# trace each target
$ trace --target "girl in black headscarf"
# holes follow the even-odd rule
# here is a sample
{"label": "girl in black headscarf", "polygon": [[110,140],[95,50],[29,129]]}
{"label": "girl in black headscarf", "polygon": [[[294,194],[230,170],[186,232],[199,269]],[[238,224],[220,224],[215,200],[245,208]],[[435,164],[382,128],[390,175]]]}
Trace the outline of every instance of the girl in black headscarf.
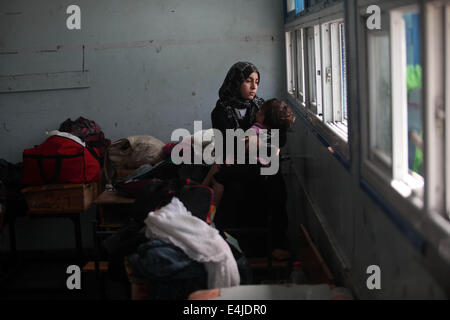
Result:
{"label": "girl in black headscarf", "polygon": [[252,63],[246,62],[238,62],[231,67],[219,91],[219,99],[211,115],[213,128],[220,130],[225,137],[225,129],[242,129],[245,131],[251,127],[256,120],[256,113],[261,107],[265,100],[255,95],[258,89],[260,78],[260,74],[258,70]]}
{"label": "girl in black headscarf", "polygon": [[[212,127],[221,131],[225,139],[226,129],[241,129],[245,131],[249,129],[256,121],[256,113],[261,108],[265,101],[256,95],[260,81],[260,74],[256,66],[249,62],[238,62],[230,68],[222,85],[219,91],[219,99],[211,115]],[[286,134],[282,130],[280,137],[280,147],[284,146],[286,142]],[[226,145],[224,140],[224,146]]]}
{"label": "girl in black headscarf", "polygon": [[[255,188],[255,180],[236,182],[230,182],[225,187],[224,199],[218,209],[215,221],[219,227],[252,226],[259,224],[263,226],[267,216],[261,212],[260,207],[269,215],[275,214],[277,218],[271,221],[275,225],[273,239],[275,248],[287,249],[285,229],[287,225],[286,202],[286,193],[284,181],[280,171],[276,176],[268,177],[263,184],[256,182],[263,190]],[[260,74],[256,66],[249,62],[238,62],[231,67],[219,91],[219,99],[211,115],[213,128],[220,130],[226,139],[226,129],[237,129],[248,130],[256,121],[256,114],[265,101],[256,95],[260,79]],[[286,135],[281,132],[280,139],[280,148],[286,144]],[[237,173],[242,169],[235,165]],[[268,203],[262,203],[260,199],[266,199]],[[283,252],[279,258],[287,257]],[[224,150],[227,142],[224,140]],[[255,248],[247,247],[251,251]],[[275,253],[274,258],[278,258]]]}

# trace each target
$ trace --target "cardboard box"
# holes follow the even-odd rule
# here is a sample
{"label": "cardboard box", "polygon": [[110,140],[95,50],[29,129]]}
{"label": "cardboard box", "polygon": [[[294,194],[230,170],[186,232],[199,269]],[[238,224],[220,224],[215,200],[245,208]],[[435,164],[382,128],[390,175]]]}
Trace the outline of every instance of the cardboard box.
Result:
{"label": "cardboard box", "polygon": [[29,187],[22,190],[22,192],[25,196],[29,209],[28,214],[42,214],[65,213],[74,213],[86,211],[98,195],[98,183],[90,183],[88,184],[70,184],[48,185]]}

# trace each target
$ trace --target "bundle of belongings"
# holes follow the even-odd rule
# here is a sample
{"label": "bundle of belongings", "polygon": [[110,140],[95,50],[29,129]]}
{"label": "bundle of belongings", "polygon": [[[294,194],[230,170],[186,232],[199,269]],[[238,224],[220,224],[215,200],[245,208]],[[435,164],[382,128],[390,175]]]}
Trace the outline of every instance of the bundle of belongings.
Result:
{"label": "bundle of belongings", "polygon": [[[216,229],[213,223],[215,209],[213,189],[199,184],[207,174],[209,165],[176,165],[163,153],[163,160],[154,165],[148,163],[143,165],[124,178],[111,179],[112,185],[121,195],[136,198],[128,213],[129,222],[116,233],[105,239],[101,246],[108,258],[110,276],[114,279],[126,276],[124,262],[129,266],[134,276],[148,283],[148,300],[186,299],[193,291],[204,289],[230,287],[251,282],[251,272],[247,261],[236,240],[229,235]],[[173,142],[163,146],[163,150],[174,147]]]}
{"label": "bundle of belongings", "polygon": [[141,135],[139,136],[132,136],[115,141],[107,148],[104,167],[105,167],[105,172],[106,182],[110,184],[119,178],[118,171],[120,169],[135,169],[145,165],[150,167],[161,162],[164,159],[163,152],[164,143],[158,139],[152,136]]}
{"label": "bundle of belongings", "polygon": [[[213,223],[215,210],[213,190],[190,179],[171,178],[163,180],[158,178],[149,178],[145,183],[135,195],[135,200],[128,213],[130,220],[123,228],[103,241],[102,246],[108,258],[110,275],[114,280],[124,275],[124,261],[128,262],[134,276],[144,280],[149,283],[148,299],[186,299],[190,293],[203,289],[234,286],[251,282],[251,272],[247,261],[236,240],[229,235],[214,228]],[[133,180],[129,183],[135,183],[139,181]]]}
{"label": "bundle of belongings", "polygon": [[[229,287],[239,285],[240,280],[236,262],[229,247],[217,230],[211,227],[201,219],[192,215],[177,197],[173,197],[169,204],[155,211],[150,212],[148,216],[145,220],[146,227],[146,237],[150,239],[158,239],[174,245],[179,248],[190,258],[196,261],[204,264],[208,277],[208,288],[218,288]],[[135,255],[130,258],[136,258],[139,266],[140,257]]]}
{"label": "bundle of belongings", "polygon": [[101,168],[103,161],[104,153],[110,142],[104,135],[100,128],[95,122],[79,116],[78,120],[72,121],[68,119],[61,124],[59,130],[55,130],[47,132],[48,138],[41,144],[33,148],[25,149],[23,153],[24,168],[23,183],[29,186],[36,186],[48,184],[85,183],[99,181],[101,174]]}
{"label": "bundle of belongings", "polygon": [[[194,135],[186,137],[178,142],[170,142],[166,144],[151,135],[132,136],[115,141],[107,148],[104,165],[105,169],[106,183],[111,184],[120,180],[118,172],[121,169],[136,169],[145,166],[147,166],[138,173],[138,175],[144,174],[143,170],[150,170],[153,166],[158,166],[151,175],[165,177],[177,177],[176,174],[169,175],[177,169],[186,170],[192,175],[195,169],[195,177],[199,177],[205,170],[204,162],[198,163],[194,160],[202,157],[204,149],[213,147],[214,143],[212,129],[198,131]],[[177,166],[172,161],[172,152],[183,158],[183,153],[190,156],[188,158],[184,157],[185,162],[195,163],[195,165],[189,166]],[[193,147],[195,144],[200,145],[201,149]]]}

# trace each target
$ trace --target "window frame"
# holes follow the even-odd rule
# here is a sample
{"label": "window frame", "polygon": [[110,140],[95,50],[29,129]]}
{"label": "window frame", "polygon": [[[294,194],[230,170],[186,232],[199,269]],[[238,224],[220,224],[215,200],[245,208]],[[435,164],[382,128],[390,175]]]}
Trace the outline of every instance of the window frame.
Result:
{"label": "window frame", "polygon": [[[445,112],[446,116],[445,121],[446,125],[445,140],[446,143],[445,148],[446,152],[445,157],[445,163],[450,164],[450,41],[447,41],[445,48],[445,55],[447,62],[445,66],[446,70],[445,72],[446,76],[445,83],[446,83],[445,92],[446,92],[445,99],[446,103],[445,108]],[[450,168],[447,166],[445,174],[446,184],[446,207],[445,205],[447,219],[450,219]],[[450,30],[450,5],[447,5],[445,12],[445,30],[448,31]],[[447,33],[446,38],[450,37]]]}
{"label": "window frame", "polygon": [[300,29],[295,31],[296,35],[296,43],[297,45],[296,50],[297,64],[296,68],[297,74],[297,93],[296,97],[304,107],[306,104],[306,99],[307,95],[306,94],[305,75],[304,50],[304,29]]}
{"label": "window frame", "polygon": [[[442,115],[445,109],[445,104],[447,104],[447,111],[449,102],[445,86],[449,87],[448,74],[445,76],[442,72],[442,66],[446,65],[445,61],[446,57],[450,63],[449,51],[445,52],[445,33],[446,19],[448,24],[448,19],[442,15],[442,9],[434,5],[435,2],[425,4],[424,7],[426,26],[426,47],[430,49],[425,52],[426,60],[425,68],[423,73],[425,78],[425,101],[426,107],[424,124],[425,128],[425,153],[427,156],[427,160],[425,164],[425,169],[427,180],[425,200],[425,206],[427,211],[439,214],[445,211],[447,219],[449,216],[447,209],[445,187],[448,193],[449,186],[448,181],[442,172],[450,169],[445,167],[445,155],[449,142],[445,146],[445,119]],[[447,4],[444,14],[448,12],[450,4]],[[444,99],[444,101],[436,101],[440,99]],[[440,172],[435,168],[441,168]]]}

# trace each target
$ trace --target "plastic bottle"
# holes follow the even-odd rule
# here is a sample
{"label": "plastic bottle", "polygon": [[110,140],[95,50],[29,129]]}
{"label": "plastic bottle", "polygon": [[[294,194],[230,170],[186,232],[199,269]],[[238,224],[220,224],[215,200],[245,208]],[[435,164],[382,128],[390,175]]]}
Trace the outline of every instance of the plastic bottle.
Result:
{"label": "plastic bottle", "polygon": [[301,261],[297,261],[293,263],[293,267],[292,272],[290,278],[291,283],[294,284],[303,284],[307,283],[307,278],[303,270]]}

